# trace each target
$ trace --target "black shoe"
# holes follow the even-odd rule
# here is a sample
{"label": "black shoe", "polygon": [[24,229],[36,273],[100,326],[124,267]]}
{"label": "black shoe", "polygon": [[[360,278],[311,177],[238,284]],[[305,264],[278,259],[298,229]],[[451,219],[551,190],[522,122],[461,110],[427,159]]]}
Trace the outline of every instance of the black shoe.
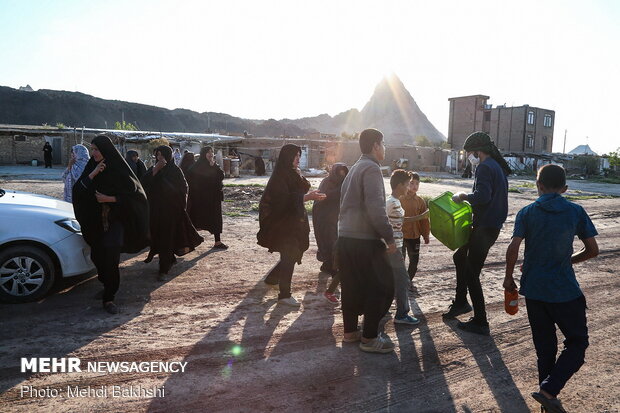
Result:
{"label": "black shoe", "polygon": [[545,410],[549,413],[568,413],[563,407],[559,399],[555,398],[553,399],[549,399],[541,393],[537,392],[534,392],[530,394],[534,399],[540,403]]}
{"label": "black shoe", "polygon": [[143,262],[148,264],[149,263],[153,260],[155,254],[151,254],[150,251],[147,257]]}
{"label": "black shoe", "polygon": [[228,246],[223,243],[218,243],[220,244],[216,244],[211,248],[214,249],[221,249],[225,250],[229,248]]}
{"label": "black shoe", "polygon": [[168,278],[167,274],[160,272],[159,272],[157,277],[157,281],[163,282],[168,280]]}
{"label": "black shoe", "polygon": [[490,335],[490,331],[488,323],[482,324],[478,322],[472,318],[466,322],[458,322],[457,325],[458,328],[465,331],[481,335],[488,336]]}
{"label": "black shoe", "polygon": [[110,301],[103,304],[103,307],[105,311],[111,314],[118,314],[119,312],[119,310],[117,306],[111,301]]}
{"label": "black shoe", "polygon": [[441,315],[445,319],[454,319],[456,316],[468,313],[473,310],[471,306],[466,300],[463,304],[458,304],[453,300],[451,305],[449,307],[448,312]]}

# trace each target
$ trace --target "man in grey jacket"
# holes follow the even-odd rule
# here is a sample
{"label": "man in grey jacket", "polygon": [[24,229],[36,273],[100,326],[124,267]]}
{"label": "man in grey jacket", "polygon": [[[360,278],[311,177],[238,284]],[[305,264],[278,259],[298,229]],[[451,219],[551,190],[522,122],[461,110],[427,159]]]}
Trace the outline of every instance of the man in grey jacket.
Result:
{"label": "man in grey jacket", "polygon": [[[388,338],[378,334],[379,323],[390,307],[394,293],[394,283],[392,271],[387,255],[396,252],[392,229],[386,213],[386,200],[384,183],[379,162],[385,158],[385,150],[382,133],[375,129],[366,129],[360,135],[359,142],[362,155],[353,166],[342,184],[338,227],[337,258],[341,277],[342,303],[345,342],[361,341],[360,347],[364,352],[387,353],[393,351],[394,345]],[[358,317],[360,313],[364,315],[363,333],[358,331]]]}

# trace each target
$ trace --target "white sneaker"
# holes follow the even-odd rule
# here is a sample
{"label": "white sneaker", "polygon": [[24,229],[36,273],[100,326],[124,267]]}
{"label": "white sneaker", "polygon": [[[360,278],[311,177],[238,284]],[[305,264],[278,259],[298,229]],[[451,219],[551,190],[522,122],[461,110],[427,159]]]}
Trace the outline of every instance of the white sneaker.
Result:
{"label": "white sneaker", "polygon": [[365,343],[360,342],[359,346],[362,351],[374,353],[389,353],[393,351],[395,346],[390,340],[383,336],[380,335],[375,338]]}
{"label": "white sneaker", "polygon": [[278,303],[284,305],[292,307],[299,308],[301,305],[301,303],[297,301],[294,297],[291,296],[291,297],[280,299],[279,298]]}

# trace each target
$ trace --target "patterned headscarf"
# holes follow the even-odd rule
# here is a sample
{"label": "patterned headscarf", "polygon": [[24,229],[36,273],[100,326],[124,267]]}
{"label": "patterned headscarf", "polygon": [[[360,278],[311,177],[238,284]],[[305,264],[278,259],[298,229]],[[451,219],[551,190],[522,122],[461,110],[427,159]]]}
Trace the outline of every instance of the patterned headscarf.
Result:
{"label": "patterned headscarf", "polygon": [[500,166],[503,170],[506,176],[510,175],[513,172],[488,134],[484,132],[479,131],[473,133],[468,136],[464,144],[464,149],[468,152],[481,151],[491,156]]}
{"label": "patterned headscarf", "polygon": [[78,144],[72,147],[72,151],[75,157],[75,162],[72,167],[70,172],[74,180],[77,181],[81,175],[84,169],[90,158],[89,151],[84,145]]}
{"label": "patterned headscarf", "polygon": [[85,167],[89,160],[89,150],[83,145],[79,144],[72,147],[72,153],[74,154],[75,160],[71,168],[64,171],[62,177],[65,183],[64,190],[63,199],[68,202],[72,202],[72,188],[83,172]]}

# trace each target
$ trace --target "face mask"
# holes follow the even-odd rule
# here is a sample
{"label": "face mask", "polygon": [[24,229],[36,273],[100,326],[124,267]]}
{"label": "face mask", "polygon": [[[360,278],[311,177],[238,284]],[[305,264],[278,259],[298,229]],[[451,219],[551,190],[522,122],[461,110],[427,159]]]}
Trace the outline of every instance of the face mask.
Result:
{"label": "face mask", "polygon": [[475,157],[473,153],[471,153],[470,155],[469,153],[468,159],[472,165],[473,166],[474,166],[478,165],[480,161],[479,158]]}

